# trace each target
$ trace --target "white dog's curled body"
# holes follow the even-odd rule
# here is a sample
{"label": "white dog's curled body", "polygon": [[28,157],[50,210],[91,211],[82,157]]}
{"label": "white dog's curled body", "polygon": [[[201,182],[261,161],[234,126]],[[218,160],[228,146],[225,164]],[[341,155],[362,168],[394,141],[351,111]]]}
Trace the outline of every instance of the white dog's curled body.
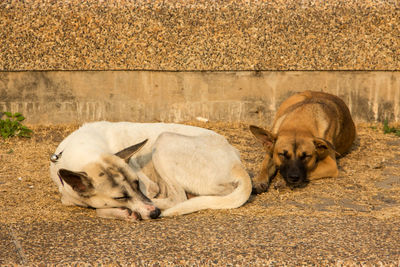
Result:
{"label": "white dog's curled body", "polygon": [[[63,204],[95,207],[99,216],[132,220],[158,217],[161,209],[161,216],[171,216],[190,213],[203,209],[222,209],[239,207],[247,201],[251,192],[251,181],[241,162],[238,151],[230,145],[224,137],[207,129],[179,124],[155,123],[137,123],[123,122],[113,123],[105,121],[85,124],[62,141],[55,152],[59,159],[50,164],[50,175],[61,193]],[[188,200],[187,194],[195,195]],[[145,140],[145,144],[139,144]]]}

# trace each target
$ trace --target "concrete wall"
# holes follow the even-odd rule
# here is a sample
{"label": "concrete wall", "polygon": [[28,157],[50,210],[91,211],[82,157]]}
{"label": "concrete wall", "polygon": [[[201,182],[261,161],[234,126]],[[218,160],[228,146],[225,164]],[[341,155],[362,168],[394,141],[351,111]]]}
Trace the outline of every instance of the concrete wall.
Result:
{"label": "concrete wall", "polygon": [[204,70],[208,71],[223,70],[229,71],[244,70],[400,70],[400,2],[396,0],[260,0],[255,1],[241,0],[214,1],[210,0],[139,0],[135,1],[119,0],[100,1],[96,0],[76,0],[60,1],[38,0],[0,1],[0,69],[13,71],[18,70],[159,70],[182,71]]}
{"label": "concrete wall", "polygon": [[356,121],[374,121],[386,119],[393,121],[400,122],[400,72],[352,72],[348,71],[328,72],[245,72],[162,72],[140,71],[113,71],[53,72],[0,72],[0,110],[18,111],[26,114],[28,123],[56,123],[79,122],[99,120],[159,121],[180,122],[202,117],[212,120],[227,121],[241,121],[260,124],[270,124],[278,105],[287,97],[297,91],[310,90],[321,90],[338,95],[347,103]]}
{"label": "concrete wall", "polygon": [[243,121],[268,124],[280,102],[291,93],[309,89],[327,91],[341,96],[348,104],[356,121],[400,120],[399,108],[400,72],[400,2],[393,0],[350,0],[346,1],[294,0],[283,1],[277,0],[254,1],[240,0],[215,1],[203,0],[162,0],[116,1],[80,0],[58,1],[40,0],[22,1],[0,1],[0,111],[22,112],[30,123],[80,122],[93,120],[184,121],[200,116],[215,120]]}

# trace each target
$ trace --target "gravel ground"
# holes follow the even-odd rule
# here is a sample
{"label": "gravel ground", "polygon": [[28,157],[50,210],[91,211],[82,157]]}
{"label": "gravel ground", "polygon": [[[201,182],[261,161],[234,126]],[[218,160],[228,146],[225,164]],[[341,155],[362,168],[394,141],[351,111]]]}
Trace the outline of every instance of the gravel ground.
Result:
{"label": "gravel ground", "polygon": [[[267,192],[250,198],[244,206],[235,210],[203,211],[184,216],[131,223],[123,221],[102,219],[97,218],[94,210],[76,207],[66,207],[61,204],[59,195],[49,176],[49,157],[62,139],[79,126],[75,125],[32,126],[35,135],[29,139],[14,138],[0,141],[0,265],[41,265],[45,264],[86,266],[91,265],[141,265],[145,266],[250,265],[270,266],[295,265],[331,265],[344,266],[377,265],[400,266],[400,138],[391,134],[383,134],[381,125],[357,124],[358,137],[350,153],[339,161],[340,171],[339,178],[317,179],[304,188],[291,190],[278,178]],[[212,129],[226,136],[231,143],[240,150],[243,161],[250,174],[256,175],[262,158],[262,148],[252,136],[246,124],[210,123],[188,122],[190,124]]]}

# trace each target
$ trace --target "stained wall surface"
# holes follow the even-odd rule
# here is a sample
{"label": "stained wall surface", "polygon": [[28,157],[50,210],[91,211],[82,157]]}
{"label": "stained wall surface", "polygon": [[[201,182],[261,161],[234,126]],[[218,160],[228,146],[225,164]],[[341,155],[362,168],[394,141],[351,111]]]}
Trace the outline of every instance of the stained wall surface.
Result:
{"label": "stained wall surface", "polygon": [[265,125],[271,122],[279,104],[294,92],[308,90],[324,91],[340,96],[348,105],[356,121],[400,121],[400,72],[352,72],[348,71],[332,72],[268,72],[163,72],[141,71],[123,71],[89,72],[67,71],[57,72],[0,72],[0,110],[20,111],[27,115],[29,123],[63,123],[102,120],[111,120],[184,122],[199,117],[215,121],[240,121]]}

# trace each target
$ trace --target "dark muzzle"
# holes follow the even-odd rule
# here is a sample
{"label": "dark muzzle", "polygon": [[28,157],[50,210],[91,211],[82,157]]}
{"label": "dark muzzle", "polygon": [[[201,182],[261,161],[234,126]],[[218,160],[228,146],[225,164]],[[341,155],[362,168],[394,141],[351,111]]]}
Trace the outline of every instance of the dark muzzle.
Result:
{"label": "dark muzzle", "polygon": [[301,187],[305,186],[308,182],[307,177],[307,171],[305,166],[301,160],[290,160],[281,165],[279,169],[282,176],[286,182],[288,186],[293,187]]}

